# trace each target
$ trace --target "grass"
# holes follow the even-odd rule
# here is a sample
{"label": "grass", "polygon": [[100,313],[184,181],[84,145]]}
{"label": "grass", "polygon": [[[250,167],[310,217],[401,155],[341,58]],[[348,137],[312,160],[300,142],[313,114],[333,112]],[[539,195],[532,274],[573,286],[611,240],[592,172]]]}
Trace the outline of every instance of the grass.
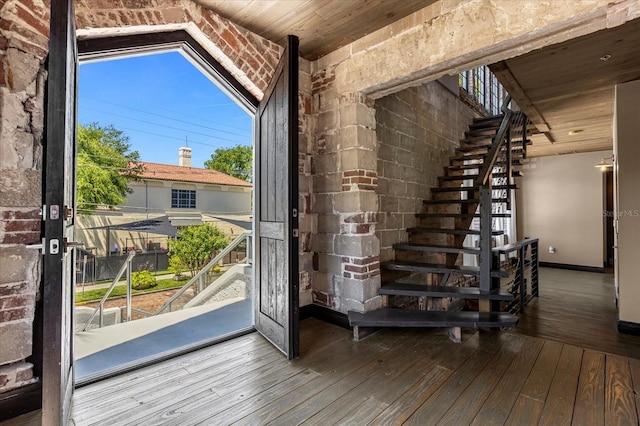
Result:
{"label": "grass", "polygon": [[[164,279],[162,280],[157,280],[157,286],[143,290],[133,290],[131,294],[140,294],[158,290],[178,288],[186,284],[186,281],[176,281],[172,279]],[[104,288],[102,289],[89,290],[84,292],[80,291],[77,291],[75,297],[75,302],[78,303],[97,301],[101,300],[108,289]],[[126,285],[115,286],[109,297],[110,298],[126,295]]]}

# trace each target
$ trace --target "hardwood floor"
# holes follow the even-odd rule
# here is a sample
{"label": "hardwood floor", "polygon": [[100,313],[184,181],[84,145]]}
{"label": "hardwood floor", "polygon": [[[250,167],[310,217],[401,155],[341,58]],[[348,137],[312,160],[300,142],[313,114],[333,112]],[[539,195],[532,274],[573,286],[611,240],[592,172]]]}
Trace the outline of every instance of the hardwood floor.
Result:
{"label": "hardwood floor", "polygon": [[614,298],[613,275],[546,268],[540,268],[540,296],[527,306],[524,313],[520,315],[520,321],[514,332],[531,336],[560,341],[589,349],[640,359],[640,337],[617,333],[617,312]]}
{"label": "hardwood floor", "polygon": [[[359,342],[353,342],[350,331],[313,319],[301,321],[301,358],[289,362],[256,332],[159,364],[78,389],[73,400],[73,420],[75,425],[255,425],[328,424],[371,425],[405,424],[409,425],[562,424],[570,425],[637,424],[640,407],[640,380],[639,337],[618,335],[615,330],[615,306],[611,312],[611,284],[604,275],[544,269],[540,299],[528,306],[520,326],[512,331],[485,331],[465,330],[462,344],[451,343],[443,330],[393,329],[383,330]],[[563,306],[565,314],[554,313],[553,306]]]}

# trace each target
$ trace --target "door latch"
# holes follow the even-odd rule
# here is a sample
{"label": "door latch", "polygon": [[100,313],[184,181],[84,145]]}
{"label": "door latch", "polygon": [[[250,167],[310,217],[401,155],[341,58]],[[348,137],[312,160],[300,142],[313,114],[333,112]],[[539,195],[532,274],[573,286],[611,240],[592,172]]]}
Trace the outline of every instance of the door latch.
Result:
{"label": "door latch", "polygon": [[85,243],[73,241],[68,241],[65,237],[64,242],[64,252],[66,253],[69,247],[70,248],[79,247],[83,247]]}

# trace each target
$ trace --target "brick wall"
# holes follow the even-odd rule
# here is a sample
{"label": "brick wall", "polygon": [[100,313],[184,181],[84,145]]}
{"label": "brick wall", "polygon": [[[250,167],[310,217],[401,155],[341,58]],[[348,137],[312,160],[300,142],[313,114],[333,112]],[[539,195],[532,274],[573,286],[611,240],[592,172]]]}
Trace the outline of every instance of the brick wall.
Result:
{"label": "brick wall", "polygon": [[380,210],[376,227],[376,234],[380,240],[381,250],[380,257],[382,261],[391,260],[394,254],[392,247],[394,243],[407,241],[407,228],[416,226],[415,214],[422,211],[422,200],[430,198],[430,189],[438,184],[438,176],[443,176],[443,167],[449,164],[449,160],[473,117],[473,112],[456,95],[436,81],[416,87],[407,89],[376,100],[376,110],[378,163],[377,167],[378,181],[377,193],[379,197]]}
{"label": "brick wall", "polygon": [[32,354],[32,326],[40,276],[40,257],[38,251],[26,249],[24,244],[40,242],[40,221],[42,154],[44,84],[46,76],[43,64],[48,48],[48,2],[40,0],[8,0],[0,8],[0,230],[0,393],[33,382],[33,365],[25,360]]}

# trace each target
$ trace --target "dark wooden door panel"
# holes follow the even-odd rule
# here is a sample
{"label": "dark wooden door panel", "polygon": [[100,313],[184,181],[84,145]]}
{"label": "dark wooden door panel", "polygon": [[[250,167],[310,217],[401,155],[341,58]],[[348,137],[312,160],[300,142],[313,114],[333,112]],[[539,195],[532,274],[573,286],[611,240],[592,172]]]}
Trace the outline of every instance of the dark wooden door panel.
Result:
{"label": "dark wooden door panel", "polygon": [[73,5],[73,0],[52,1],[51,10],[50,43],[48,71],[44,176],[44,210],[43,311],[43,366],[42,370],[43,402],[42,421],[44,425],[54,425],[67,424],[73,390],[73,302],[74,292],[73,249],[66,250],[65,241],[73,241],[74,214],[76,110],[76,81],[77,59]]}
{"label": "dark wooden door panel", "polygon": [[257,224],[256,229],[256,293],[255,314],[256,328],[277,347],[291,359],[298,355],[298,220],[297,216],[298,204],[297,163],[298,141],[298,39],[292,36],[288,39],[288,46],[260,105],[256,117],[256,175],[258,179],[256,193]]}

